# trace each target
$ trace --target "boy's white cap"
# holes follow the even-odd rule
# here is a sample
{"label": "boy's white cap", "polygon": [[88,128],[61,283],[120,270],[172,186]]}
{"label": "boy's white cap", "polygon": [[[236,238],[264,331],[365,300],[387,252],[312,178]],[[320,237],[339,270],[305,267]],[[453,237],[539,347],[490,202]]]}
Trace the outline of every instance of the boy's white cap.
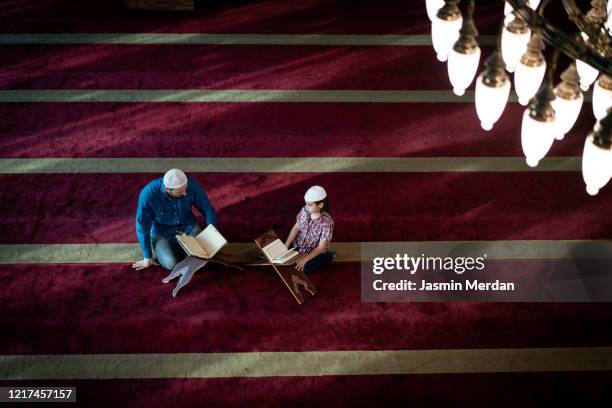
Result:
{"label": "boy's white cap", "polygon": [[309,188],[304,197],[305,201],[308,202],[317,202],[322,200],[326,198],[327,196],[325,189],[320,186],[316,185]]}
{"label": "boy's white cap", "polygon": [[163,179],[164,186],[171,189],[179,188],[184,186],[187,182],[187,178],[185,174],[182,170],[178,169],[170,169],[164,174]]}

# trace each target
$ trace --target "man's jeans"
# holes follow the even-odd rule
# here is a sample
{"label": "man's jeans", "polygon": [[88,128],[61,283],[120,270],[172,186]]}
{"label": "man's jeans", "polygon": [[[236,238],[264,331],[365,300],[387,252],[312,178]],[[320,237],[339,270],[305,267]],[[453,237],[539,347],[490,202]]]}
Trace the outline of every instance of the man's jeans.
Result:
{"label": "man's jeans", "polygon": [[[172,270],[176,264],[183,260],[186,256],[186,253],[175,238],[170,239],[157,235],[151,235],[153,249],[158,263],[164,268],[168,270]],[[198,224],[197,223],[189,234],[192,236],[197,236],[202,230]]]}
{"label": "man's jeans", "polygon": [[327,251],[320,254],[306,263],[304,267],[304,274],[308,275],[309,274],[316,271],[329,265],[336,256],[336,253],[333,251]]}

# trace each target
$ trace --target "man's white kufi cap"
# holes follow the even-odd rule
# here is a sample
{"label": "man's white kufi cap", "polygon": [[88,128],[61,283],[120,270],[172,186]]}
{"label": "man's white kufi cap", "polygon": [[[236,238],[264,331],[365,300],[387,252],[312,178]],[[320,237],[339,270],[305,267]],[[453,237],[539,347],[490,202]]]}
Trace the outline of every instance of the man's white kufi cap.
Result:
{"label": "man's white kufi cap", "polygon": [[317,202],[322,200],[326,198],[327,196],[325,189],[320,186],[316,185],[309,188],[304,197],[305,201],[308,202]]}
{"label": "man's white kufi cap", "polygon": [[164,186],[171,189],[179,188],[184,186],[187,182],[187,178],[185,174],[182,170],[178,169],[170,169],[164,174],[163,179]]}

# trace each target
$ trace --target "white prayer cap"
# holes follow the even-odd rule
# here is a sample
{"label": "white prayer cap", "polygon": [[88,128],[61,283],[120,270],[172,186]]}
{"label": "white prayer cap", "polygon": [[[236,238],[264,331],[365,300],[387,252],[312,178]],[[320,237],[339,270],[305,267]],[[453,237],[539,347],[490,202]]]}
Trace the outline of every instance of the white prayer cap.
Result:
{"label": "white prayer cap", "polygon": [[308,202],[317,202],[322,200],[326,198],[327,196],[325,189],[320,186],[316,185],[309,188],[304,197],[305,201]]}
{"label": "white prayer cap", "polygon": [[164,174],[163,179],[164,186],[171,189],[174,189],[182,187],[187,183],[187,178],[185,174],[182,170],[178,169],[170,169]]}

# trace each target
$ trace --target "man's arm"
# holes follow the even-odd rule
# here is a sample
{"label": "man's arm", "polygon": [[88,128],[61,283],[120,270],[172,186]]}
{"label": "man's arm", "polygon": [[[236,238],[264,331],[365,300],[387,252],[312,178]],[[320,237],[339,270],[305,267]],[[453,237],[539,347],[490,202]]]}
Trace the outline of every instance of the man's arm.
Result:
{"label": "man's arm", "polygon": [[204,217],[206,225],[212,224],[216,227],[218,227],[216,212],[211,204],[207,195],[203,188],[196,182],[195,182],[190,185],[192,185],[195,193],[194,202],[195,207],[201,212]]}
{"label": "man's arm", "polygon": [[138,239],[144,258],[145,259],[152,259],[152,253],[150,233],[154,215],[151,208],[148,205],[148,195],[142,190],[139,196],[136,218],[136,231]]}

